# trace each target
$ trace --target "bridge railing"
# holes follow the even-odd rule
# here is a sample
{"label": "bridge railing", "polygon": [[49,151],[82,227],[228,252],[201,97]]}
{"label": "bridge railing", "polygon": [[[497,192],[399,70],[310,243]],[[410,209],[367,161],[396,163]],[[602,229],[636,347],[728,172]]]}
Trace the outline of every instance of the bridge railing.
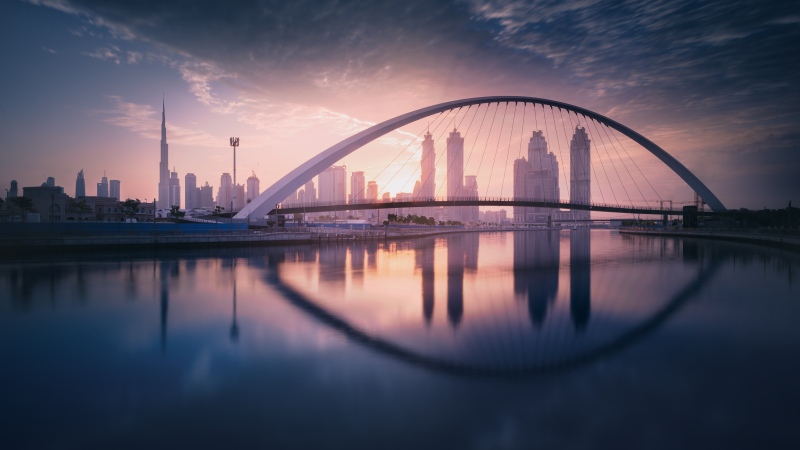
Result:
{"label": "bridge railing", "polygon": [[[590,210],[594,208],[622,208],[640,211],[646,214],[653,214],[652,211],[658,211],[659,214],[682,215],[683,209],[666,209],[648,206],[636,205],[619,205],[593,202],[589,203],[573,203],[565,201],[541,198],[517,197],[481,197],[461,196],[438,198],[416,197],[404,199],[378,200],[364,200],[353,202],[311,202],[280,204],[278,211],[282,209],[319,208],[329,207],[342,208],[348,206],[356,206],[363,210],[365,205],[372,205],[383,208],[387,205],[400,204],[404,207],[414,207],[407,204],[419,203],[421,207],[425,207],[425,203],[469,202],[494,203],[501,205],[508,202],[509,206],[528,207],[540,207],[558,209],[572,209],[577,206]],[[534,202],[544,204],[539,206],[511,205],[512,202]],[[708,212],[698,212],[702,214]]]}

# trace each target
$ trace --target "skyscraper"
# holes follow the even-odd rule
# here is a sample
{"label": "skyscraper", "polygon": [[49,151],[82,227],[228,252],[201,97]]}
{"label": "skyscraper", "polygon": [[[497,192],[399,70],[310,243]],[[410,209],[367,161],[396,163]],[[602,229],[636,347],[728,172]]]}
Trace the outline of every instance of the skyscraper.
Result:
{"label": "skyscraper", "polygon": [[199,203],[199,191],[197,188],[197,180],[195,174],[191,173],[187,173],[184,179],[185,199],[184,206],[187,211],[200,206]]}
{"label": "skyscraper", "polygon": [[173,202],[171,197],[172,191],[170,180],[170,172],[168,162],[168,148],[165,121],[165,105],[162,98],[162,113],[161,136],[161,158],[159,166],[159,176],[157,209],[168,209],[172,206]]}
{"label": "skyscraper", "polygon": [[[528,146],[528,159],[521,158],[514,161],[514,199],[524,199],[550,201],[559,201],[560,195],[558,180],[558,162],[555,155],[548,151],[548,146],[543,133],[541,130],[532,133]],[[552,215],[555,210],[551,208],[531,207],[514,207],[514,223],[546,223]]]}
{"label": "skyscraper", "polygon": [[[584,128],[576,126],[575,132],[570,143],[570,202],[577,204],[589,204],[591,200],[590,195],[590,141]],[[576,220],[588,220],[590,217],[589,211],[574,211],[574,216]]]}
{"label": "skyscraper", "polygon": [[200,188],[199,199],[199,207],[207,209],[214,209],[213,189],[206,180],[204,185]]}
{"label": "skyscraper", "polygon": [[[454,128],[447,139],[447,171],[446,175],[447,183],[447,199],[455,199],[464,196],[463,187],[464,153],[463,155],[464,140],[458,131]],[[463,211],[461,207],[449,207],[448,220],[463,221]]]}
{"label": "skyscraper", "polygon": [[347,198],[346,191],[346,166],[331,166],[319,174],[318,181],[318,202],[344,204]]}
{"label": "skyscraper", "polygon": [[177,172],[174,171],[170,173],[169,185],[170,189],[170,199],[171,205],[168,207],[176,206],[180,207],[181,205],[180,183]]}
{"label": "skyscraper", "polygon": [[247,189],[246,198],[248,203],[257,197],[260,193],[260,180],[253,171],[251,175],[246,182]]}
{"label": "skyscraper", "polygon": [[427,132],[424,140],[422,144],[421,171],[420,187],[418,193],[418,198],[423,199],[431,199],[435,197],[435,176],[436,172],[435,163],[435,148],[431,133]]}
{"label": "skyscraper", "polygon": [[114,198],[118,200],[121,200],[120,196],[121,196],[120,189],[121,191],[121,184],[120,180],[110,180],[109,185],[109,197]]}
{"label": "skyscraper", "polygon": [[80,170],[77,175],[76,181],[75,198],[86,197],[85,186],[85,182],[83,170]]}
{"label": "skyscraper", "polygon": [[218,206],[222,208],[227,212],[230,212],[232,208],[232,176],[228,173],[222,173],[220,180],[220,186],[218,190],[217,200],[216,201]]}
{"label": "skyscraper", "polygon": [[[463,196],[470,198],[478,198],[479,195],[477,179],[477,175],[467,175],[465,178],[465,182],[463,192]],[[476,206],[464,206],[462,210],[462,220],[465,222],[479,222],[479,206],[475,205]]]}
{"label": "skyscraper", "polygon": [[309,180],[304,186],[304,201],[307,203],[315,203],[317,200],[317,192],[313,180]]}
{"label": "skyscraper", "polygon": [[376,181],[369,181],[367,185],[366,201],[373,202],[378,201],[378,186]]}
{"label": "skyscraper", "polygon": [[101,178],[101,182],[97,184],[97,196],[100,197],[109,197],[109,186],[107,177],[105,175]]}

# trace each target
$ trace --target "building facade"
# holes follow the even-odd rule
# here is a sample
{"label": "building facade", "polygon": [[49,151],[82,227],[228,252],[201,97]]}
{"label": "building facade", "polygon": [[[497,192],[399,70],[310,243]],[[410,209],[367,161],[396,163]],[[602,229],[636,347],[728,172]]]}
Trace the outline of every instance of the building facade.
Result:
{"label": "building facade", "polygon": [[[588,204],[591,202],[590,189],[590,142],[588,135],[583,127],[576,126],[573,136],[570,142],[570,202],[577,204]],[[574,211],[576,220],[589,220],[590,216],[589,211]]]}
{"label": "building facade", "polygon": [[169,209],[174,204],[171,195],[172,191],[170,181],[170,173],[168,161],[168,150],[167,137],[165,123],[165,105],[162,100],[162,114],[161,133],[160,152],[159,175],[157,209]]}
{"label": "building facade", "polygon": [[[541,130],[533,132],[528,145],[528,158],[521,158],[514,161],[514,199],[521,199],[543,201],[560,201],[560,191],[558,177],[559,168],[557,158],[553,153],[548,151],[548,145],[543,132]],[[515,224],[543,224],[548,222],[557,210],[553,208],[533,207],[514,207],[513,211]]]}
{"label": "building facade", "polygon": [[76,180],[75,196],[77,198],[86,196],[85,186],[85,182],[83,170],[80,170],[77,175]]}
{"label": "building facade", "polygon": [[109,197],[114,198],[117,200],[121,200],[121,184],[120,180],[109,180]]}
{"label": "building facade", "polygon": [[195,174],[191,173],[187,173],[184,178],[184,184],[185,196],[184,207],[187,211],[196,208],[200,207],[199,203],[199,199],[200,191],[197,187],[197,179]]}
{"label": "building facade", "polygon": [[318,201],[321,203],[330,203],[345,204],[347,199],[346,186],[346,166],[331,166],[318,175]]}

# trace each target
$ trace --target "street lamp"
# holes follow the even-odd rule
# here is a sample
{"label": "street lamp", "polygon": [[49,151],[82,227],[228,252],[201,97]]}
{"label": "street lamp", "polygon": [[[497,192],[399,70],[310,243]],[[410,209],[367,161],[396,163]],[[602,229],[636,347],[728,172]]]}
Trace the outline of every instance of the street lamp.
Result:
{"label": "street lamp", "polygon": [[236,188],[237,190],[236,181],[236,149],[239,145],[239,137],[230,137],[230,144],[233,148],[233,189],[231,205],[231,222],[233,217],[233,208],[234,202],[236,198]]}

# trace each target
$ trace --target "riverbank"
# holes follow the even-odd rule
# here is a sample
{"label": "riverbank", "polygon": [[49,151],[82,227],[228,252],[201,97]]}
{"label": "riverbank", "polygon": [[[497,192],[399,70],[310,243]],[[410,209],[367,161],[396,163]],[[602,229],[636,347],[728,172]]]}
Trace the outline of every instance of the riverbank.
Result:
{"label": "riverbank", "polygon": [[106,251],[110,249],[164,249],[187,248],[242,247],[296,244],[310,244],[323,242],[393,240],[486,230],[457,228],[422,228],[414,229],[389,227],[384,229],[354,230],[330,228],[312,228],[288,231],[256,230],[245,230],[227,231],[211,230],[190,233],[174,231],[168,232],[163,231],[153,232],[140,231],[136,232],[96,233],[62,233],[52,234],[19,232],[0,236],[0,250],[6,255],[14,255],[30,253],[44,254],[68,251]]}
{"label": "riverbank", "polygon": [[800,233],[796,232],[791,233],[781,230],[750,230],[746,229],[730,230],[716,230],[712,229],[696,230],[661,230],[639,229],[625,229],[623,228],[619,230],[619,234],[658,236],[711,239],[758,244],[785,249],[800,251]]}

